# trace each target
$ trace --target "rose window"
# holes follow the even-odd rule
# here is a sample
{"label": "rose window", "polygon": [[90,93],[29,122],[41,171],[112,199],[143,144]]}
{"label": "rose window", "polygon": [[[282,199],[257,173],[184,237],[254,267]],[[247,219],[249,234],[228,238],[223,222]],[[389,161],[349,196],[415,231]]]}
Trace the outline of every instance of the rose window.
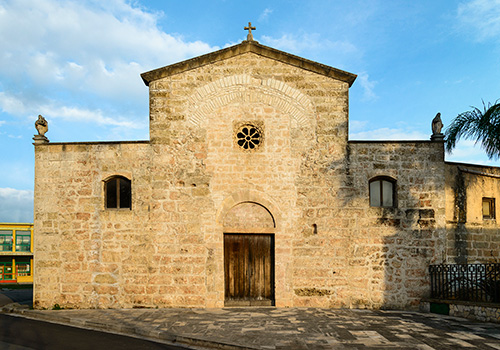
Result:
{"label": "rose window", "polygon": [[240,128],[236,135],[237,143],[239,146],[245,150],[252,150],[257,148],[261,144],[262,140],[262,134],[260,130],[256,127],[252,125],[246,125],[240,126]]}

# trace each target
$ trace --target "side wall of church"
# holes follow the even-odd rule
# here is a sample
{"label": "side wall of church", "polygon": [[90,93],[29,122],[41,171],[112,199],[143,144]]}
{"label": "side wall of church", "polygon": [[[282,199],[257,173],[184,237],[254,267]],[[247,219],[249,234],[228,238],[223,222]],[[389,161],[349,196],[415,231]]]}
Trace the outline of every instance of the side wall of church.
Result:
{"label": "side wall of church", "polygon": [[[87,308],[102,307],[125,307],[140,302],[147,287],[150,263],[154,256],[151,252],[153,238],[148,222],[151,192],[149,172],[151,153],[148,142],[116,143],[43,144],[35,146],[34,265],[34,299],[36,308],[51,308],[56,304],[65,307]],[[104,180],[114,175],[120,175],[132,180],[134,192],[131,209],[105,209]]]}
{"label": "side wall of church", "polygon": [[[500,168],[481,166],[468,164],[446,163],[446,217],[447,239],[447,263],[485,263],[498,262],[499,258],[500,237],[499,233],[500,227],[497,222],[500,212],[498,208],[500,197]],[[483,198],[494,199],[494,209],[492,217],[483,217]]]}
{"label": "side wall of church", "polygon": [[[348,238],[344,251],[336,254],[344,259],[340,276],[347,280],[354,280],[350,287],[359,297],[359,301],[352,299],[353,306],[367,304],[372,307],[416,307],[421,298],[429,292],[428,264],[440,262],[444,255],[445,200],[443,195],[445,186],[443,142],[424,142],[398,141],[394,142],[374,141],[350,141],[349,171],[351,182],[349,186],[351,192],[344,204],[346,225],[345,234]],[[396,204],[394,208],[369,207],[369,180],[378,176],[389,177],[396,181]]]}

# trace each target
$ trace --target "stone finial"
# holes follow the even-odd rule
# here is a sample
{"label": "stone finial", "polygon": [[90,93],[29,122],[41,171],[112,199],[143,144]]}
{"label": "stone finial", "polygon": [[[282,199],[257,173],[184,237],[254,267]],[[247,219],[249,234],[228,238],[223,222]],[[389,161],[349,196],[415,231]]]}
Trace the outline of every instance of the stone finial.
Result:
{"label": "stone finial", "polygon": [[444,138],[444,134],[442,133],[441,132],[443,125],[441,118],[441,114],[438,112],[432,121],[431,125],[432,131],[431,140],[434,141],[442,141]]}
{"label": "stone finial", "polygon": [[48,130],[48,123],[44,117],[40,115],[39,114],[38,118],[35,123],[35,127],[38,132],[38,135],[34,135],[33,139],[35,144],[37,144],[48,143],[49,141],[45,135],[45,134]]}
{"label": "stone finial", "polygon": [[244,30],[248,30],[247,39],[247,41],[254,41],[253,35],[252,34],[252,30],[256,30],[256,27],[252,27],[251,22],[248,22],[248,26],[244,27]]}

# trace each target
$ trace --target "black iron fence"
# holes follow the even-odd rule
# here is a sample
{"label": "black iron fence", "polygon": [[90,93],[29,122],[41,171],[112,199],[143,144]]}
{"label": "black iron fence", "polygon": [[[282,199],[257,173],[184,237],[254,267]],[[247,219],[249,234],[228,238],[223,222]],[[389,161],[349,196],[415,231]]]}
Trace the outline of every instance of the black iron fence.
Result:
{"label": "black iron fence", "polygon": [[496,263],[488,264],[452,264],[430,265],[429,269],[431,285],[431,298],[451,300],[500,303],[500,264]]}

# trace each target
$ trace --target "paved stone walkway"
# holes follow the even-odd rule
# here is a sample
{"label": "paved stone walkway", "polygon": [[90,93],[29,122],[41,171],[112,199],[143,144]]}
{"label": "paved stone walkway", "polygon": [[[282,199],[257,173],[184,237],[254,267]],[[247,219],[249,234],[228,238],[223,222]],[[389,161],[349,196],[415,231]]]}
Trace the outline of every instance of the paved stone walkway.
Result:
{"label": "paved stone walkway", "polygon": [[441,315],[399,311],[295,308],[284,309],[268,308],[181,309],[86,310],[63,310],[49,311],[29,310],[5,306],[3,312],[13,312],[22,316],[70,325],[149,338],[174,343],[192,348],[247,349],[398,349],[500,349],[500,324],[484,323]]}

